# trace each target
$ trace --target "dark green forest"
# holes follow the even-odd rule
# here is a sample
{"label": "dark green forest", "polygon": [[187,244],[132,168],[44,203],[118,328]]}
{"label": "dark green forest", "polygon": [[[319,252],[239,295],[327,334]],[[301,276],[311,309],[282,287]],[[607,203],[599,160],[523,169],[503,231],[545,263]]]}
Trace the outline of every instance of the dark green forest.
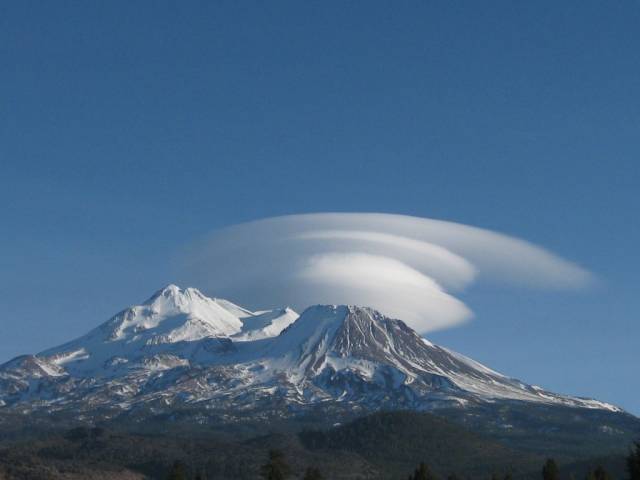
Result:
{"label": "dark green forest", "polygon": [[569,455],[565,452],[548,456],[548,448],[531,448],[469,430],[459,424],[427,413],[409,412],[380,412],[328,428],[272,433],[247,437],[220,434],[214,429],[210,431],[167,428],[165,433],[138,433],[115,428],[82,426],[64,430],[43,431],[29,437],[0,440],[0,479],[40,480],[49,479],[178,479],[193,480],[228,479],[283,480],[287,479],[468,480],[640,480],[640,443],[630,443],[627,448],[614,452],[608,450],[602,455]]}

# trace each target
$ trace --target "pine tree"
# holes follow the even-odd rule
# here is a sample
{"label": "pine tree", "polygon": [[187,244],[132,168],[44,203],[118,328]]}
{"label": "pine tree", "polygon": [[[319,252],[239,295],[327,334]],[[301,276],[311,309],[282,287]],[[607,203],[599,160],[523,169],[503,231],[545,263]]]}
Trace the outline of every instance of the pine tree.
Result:
{"label": "pine tree", "polygon": [[187,480],[187,476],[185,467],[182,462],[176,461],[172,466],[169,471],[167,478],[167,480]]}
{"label": "pine tree", "polygon": [[631,452],[627,458],[627,469],[629,474],[630,480],[640,480],[640,442],[635,442]]}
{"label": "pine tree", "polygon": [[324,478],[322,474],[318,468],[314,467],[310,467],[308,468],[307,468],[304,475],[303,480],[324,480]]}
{"label": "pine tree", "polygon": [[610,476],[608,474],[602,466],[599,466],[595,469],[594,474],[595,480],[610,480]]}
{"label": "pine tree", "polygon": [[409,477],[413,480],[438,480],[435,476],[430,470],[428,466],[422,461],[419,466],[415,471],[413,477]]}
{"label": "pine tree", "polygon": [[286,462],[285,463],[284,455],[281,451],[275,450],[269,450],[269,461],[260,468],[260,476],[266,480],[285,480],[290,474],[290,469]]}
{"label": "pine tree", "polygon": [[546,462],[542,470],[542,474],[543,480],[559,480],[559,470],[555,461],[550,458]]}

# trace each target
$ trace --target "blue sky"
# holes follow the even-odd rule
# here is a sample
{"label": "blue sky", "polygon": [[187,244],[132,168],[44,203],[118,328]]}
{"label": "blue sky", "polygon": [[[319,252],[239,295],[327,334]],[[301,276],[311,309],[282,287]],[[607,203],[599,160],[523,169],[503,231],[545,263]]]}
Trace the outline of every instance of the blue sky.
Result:
{"label": "blue sky", "polygon": [[0,7],[0,309],[0,360],[56,344],[84,332],[173,279],[172,257],[184,244],[217,227],[273,215],[329,211],[363,211],[397,213],[468,223],[527,239],[591,270],[600,280],[598,287],[575,293],[473,288],[463,295],[477,317],[469,325],[429,335],[431,339],[458,350],[504,372],[557,391],[601,398],[640,414],[638,280],[640,154],[640,3],[634,1],[500,2],[292,2],[254,2],[14,2]]}

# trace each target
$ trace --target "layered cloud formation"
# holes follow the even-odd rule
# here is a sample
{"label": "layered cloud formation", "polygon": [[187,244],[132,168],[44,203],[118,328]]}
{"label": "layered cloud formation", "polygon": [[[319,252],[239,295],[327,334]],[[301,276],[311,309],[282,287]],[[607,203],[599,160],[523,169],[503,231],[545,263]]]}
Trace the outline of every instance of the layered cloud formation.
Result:
{"label": "layered cloud formation", "polygon": [[323,213],[277,217],[238,225],[219,230],[188,248],[181,260],[181,281],[199,287],[209,294],[224,297],[255,307],[291,305],[298,310],[317,303],[366,305],[373,307],[390,316],[402,319],[422,333],[456,325],[471,317],[471,310],[455,296],[476,281],[549,289],[574,289],[586,287],[592,280],[592,275],[582,268],[526,241],[479,228],[450,222],[399,215],[363,213]]}

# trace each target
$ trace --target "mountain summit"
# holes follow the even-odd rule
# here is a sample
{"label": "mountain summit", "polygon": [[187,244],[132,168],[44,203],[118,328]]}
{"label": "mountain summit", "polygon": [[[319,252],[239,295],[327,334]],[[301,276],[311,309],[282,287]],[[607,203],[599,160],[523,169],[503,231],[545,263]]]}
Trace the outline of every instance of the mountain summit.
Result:
{"label": "mountain summit", "polygon": [[0,366],[0,405],[4,410],[64,412],[87,416],[111,416],[148,408],[156,414],[182,406],[202,407],[211,412],[223,412],[229,418],[237,411],[289,415],[319,406],[368,409],[403,408],[426,410],[466,407],[512,401],[613,411],[619,411],[618,407],[598,401],[554,394],[498,373],[464,356],[429,342],[402,322],[365,307],[320,305],[309,307],[299,316],[289,308],[252,312],[226,300],[209,298],[196,289],[169,285],[140,305],[129,307],[80,338],[38,354],[19,357]]}

